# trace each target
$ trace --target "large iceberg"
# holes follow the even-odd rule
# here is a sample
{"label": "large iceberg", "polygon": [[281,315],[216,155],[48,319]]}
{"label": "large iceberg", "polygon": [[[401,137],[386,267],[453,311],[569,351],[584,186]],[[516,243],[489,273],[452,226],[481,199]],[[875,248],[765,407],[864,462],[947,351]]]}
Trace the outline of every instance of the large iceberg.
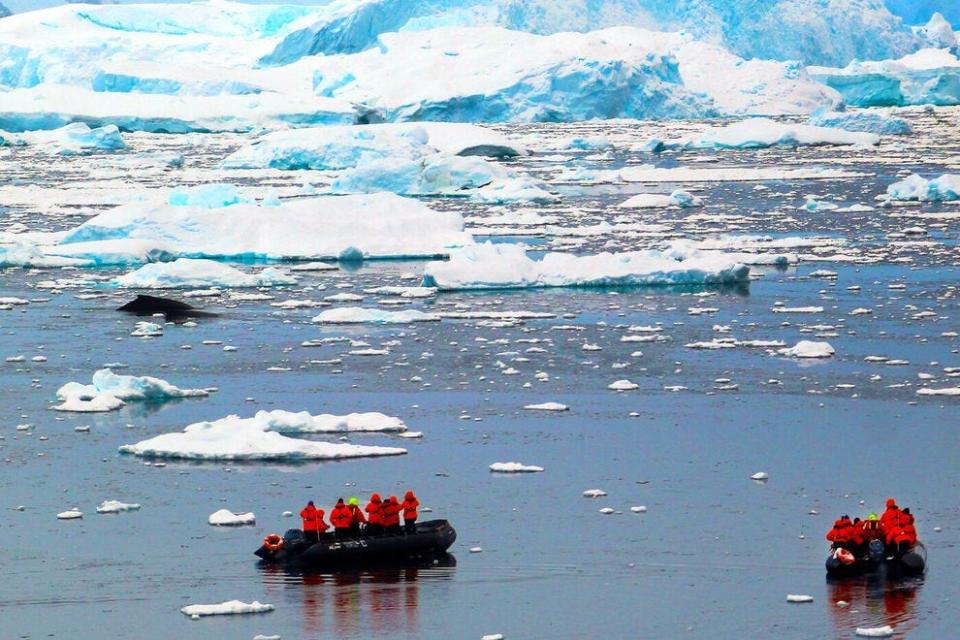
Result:
{"label": "large iceberg", "polygon": [[444,290],[496,289],[540,287],[600,287],[666,285],[716,285],[741,283],[748,281],[749,267],[728,258],[719,252],[711,253],[692,252],[679,259],[677,253],[665,253],[653,250],[580,256],[563,253],[547,253],[539,260],[532,258],[521,246],[486,243],[453,252],[449,261],[433,261],[425,266],[422,284]]}
{"label": "large iceberg", "polygon": [[176,257],[205,258],[313,260],[346,257],[370,258],[431,257],[446,255],[451,248],[473,243],[470,233],[464,232],[462,214],[450,211],[435,211],[420,202],[388,193],[366,195],[332,196],[285,200],[278,206],[241,202],[224,207],[209,208],[210,201],[196,203],[202,206],[135,203],[118,207],[97,215],[69,232],[58,244],[44,248],[47,254],[95,261],[101,264],[136,263]]}
{"label": "large iceberg", "polygon": [[152,288],[157,289],[207,287],[254,287],[292,284],[296,283],[296,279],[278,269],[270,267],[255,273],[247,273],[214,260],[180,258],[172,262],[161,262],[147,264],[134,271],[114,278],[113,282],[122,287]]}
{"label": "large iceberg", "polygon": [[807,67],[812,77],[840,92],[848,104],[862,107],[916,105],[920,104],[949,105],[960,105],[960,59],[953,50],[944,48],[927,48],[897,59],[874,61],[854,61],[845,68]]}
{"label": "large iceberg", "polygon": [[[404,32],[381,35],[379,47],[352,55],[327,56],[308,61],[315,70],[314,83],[317,94],[365,104],[390,120],[439,120],[468,122],[567,121],[597,118],[684,118],[728,114],[808,113],[839,104],[839,94],[811,80],[799,63],[744,60],[715,45],[694,41],[687,35],[620,27],[585,33],[561,33],[543,36],[497,28],[449,28],[418,33]],[[409,82],[410,77],[427,77],[444,68],[445,82],[432,83]]]}
{"label": "large iceberg", "polygon": [[93,128],[82,122],[77,122],[49,131],[37,131],[21,133],[10,133],[0,130],[0,146],[6,145],[17,146],[29,145],[38,146],[43,149],[48,149],[53,153],[66,156],[77,155],[86,155],[99,152],[110,152],[125,149],[126,145],[116,125],[109,125]]}
{"label": "large iceberg", "polygon": [[[582,32],[622,25],[669,30],[684,30],[703,40],[723,43],[728,49],[745,58],[794,59],[823,64],[845,64],[856,58],[887,58],[907,53],[925,40],[889,11],[883,0],[771,0],[763,3],[752,0],[699,0],[695,2],[677,2],[662,0],[426,0],[366,0],[351,2],[330,2],[326,11],[317,13],[313,22],[291,32],[261,61],[265,64],[287,64],[307,55],[351,53],[378,46],[378,36],[392,31],[420,31],[443,26],[496,26],[543,35],[571,31]],[[934,0],[923,15],[913,3],[911,21],[927,21],[932,10],[957,11],[951,0]],[[904,5],[914,0],[886,0],[892,4]]]}
{"label": "large iceberg", "polygon": [[59,411],[80,412],[104,412],[118,409],[129,401],[162,402],[179,398],[208,396],[208,392],[203,389],[182,389],[158,378],[147,376],[116,375],[109,369],[102,369],[94,372],[91,385],[72,382],[63,385],[57,392],[57,396],[61,403],[53,408]]}
{"label": "large iceberg", "polygon": [[121,446],[120,452],[150,458],[161,458],[205,460],[294,461],[313,460],[324,460],[405,454],[406,450],[401,448],[322,442],[292,438],[270,430],[266,420],[255,418],[241,418],[234,414],[218,420],[191,424],[182,431],[164,434],[133,444]]}

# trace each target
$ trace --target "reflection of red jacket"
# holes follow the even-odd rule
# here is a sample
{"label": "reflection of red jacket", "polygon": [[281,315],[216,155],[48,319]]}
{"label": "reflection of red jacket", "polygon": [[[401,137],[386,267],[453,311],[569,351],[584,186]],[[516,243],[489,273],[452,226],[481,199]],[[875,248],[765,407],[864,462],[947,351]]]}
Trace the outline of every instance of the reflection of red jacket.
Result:
{"label": "reflection of red jacket", "polygon": [[382,521],[385,526],[395,526],[399,525],[401,508],[395,497],[392,497],[382,504]]}
{"label": "reflection of red jacket", "polygon": [[348,529],[351,525],[353,518],[348,508],[342,503],[340,503],[335,506],[330,515],[330,521],[336,530]]}
{"label": "reflection of red jacket", "polygon": [[312,505],[307,505],[300,513],[300,517],[302,518],[304,531],[326,531],[327,527],[323,520],[324,512],[322,509],[318,509]]}

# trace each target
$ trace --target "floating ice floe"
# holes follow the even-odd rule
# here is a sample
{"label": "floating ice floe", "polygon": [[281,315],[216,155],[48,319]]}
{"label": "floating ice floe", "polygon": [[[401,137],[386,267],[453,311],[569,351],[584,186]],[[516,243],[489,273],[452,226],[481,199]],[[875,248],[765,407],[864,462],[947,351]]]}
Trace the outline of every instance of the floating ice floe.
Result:
{"label": "floating ice floe", "polygon": [[285,170],[341,170],[355,167],[363,161],[392,157],[419,158],[441,152],[453,156],[473,156],[512,157],[529,153],[523,146],[492,129],[466,123],[418,122],[414,123],[390,123],[361,126],[333,126],[271,132],[257,139],[228,156],[220,165],[227,169],[256,169],[271,168]]}
{"label": "floating ice floe", "polygon": [[562,253],[546,253],[541,260],[532,259],[521,246],[485,243],[452,252],[449,261],[428,263],[424,270],[423,285],[445,290],[530,288],[537,287],[604,287],[658,285],[715,285],[740,283],[748,280],[749,268],[718,253],[691,253],[683,260],[659,251],[642,251],[578,256]]}
{"label": "floating ice floe", "polygon": [[631,197],[617,206],[623,208],[655,208],[678,207],[682,208],[702,206],[702,200],[686,191],[677,189],[670,194],[638,194]]}
{"label": "floating ice floe", "polygon": [[114,278],[113,282],[122,287],[153,288],[158,289],[202,287],[253,287],[295,284],[297,280],[278,268],[269,267],[255,273],[247,273],[214,260],[202,259],[179,258],[172,262],[149,263],[132,272]]}
{"label": "floating ice floe", "polygon": [[808,603],[813,602],[813,597],[808,595],[796,594],[788,594],[786,597],[787,602],[794,603]]}
{"label": "floating ice floe", "polygon": [[828,358],[833,356],[835,352],[834,348],[827,342],[810,341],[802,340],[792,347],[779,349],[778,353],[785,356],[800,358]]}
{"label": "floating ice floe", "polygon": [[305,411],[296,413],[281,410],[259,411],[252,420],[264,423],[266,429],[283,433],[335,433],[386,432],[399,433],[407,430],[407,426],[401,419],[377,412],[352,413],[344,415],[321,414],[313,415]]}
{"label": "floating ice floe", "polygon": [[221,509],[208,516],[208,524],[215,526],[235,526],[256,525],[256,518],[253,512],[234,513],[226,509]]}
{"label": "floating ice floe", "polygon": [[198,460],[245,460],[278,461],[318,460],[397,455],[406,454],[406,449],[397,448],[311,441],[293,438],[268,430],[269,426],[266,421],[232,415],[212,422],[202,422],[189,425],[183,431],[164,434],[130,445],[120,446],[120,452],[150,458],[193,459]]}
{"label": "floating ice floe", "polygon": [[527,465],[517,462],[498,462],[490,465],[489,468],[491,472],[502,473],[528,473],[543,472],[545,468],[532,465]]}
{"label": "floating ice floe", "polygon": [[62,156],[85,155],[100,152],[110,152],[125,149],[125,144],[118,128],[114,125],[92,128],[83,122],[77,122],[49,131],[31,131],[13,134],[0,130],[0,146],[9,145],[26,145],[35,146]]}
{"label": "floating ice floe", "polygon": [[608,385],[607,388],[611,390],[618,391],[630,391],[638,389],[639,385],[628,380],[624,379],[622,380],[618,380]]}
{"label": "floating ice floe", "polygon": [[888,637],[893,636],[895,632],[893,626],[888,625],[877,627],[857,627],[854,633],[858,636],[865,637]]}
{"label": "floating ice floe", "polygon": [[256,600],[251,603],[247,603],[237,600],[233,600],[217,604],[195,604],[186,606],[180,609],[182,613],[190,617],[195,617],[219,615],[255,614],[273,611],[275,607],[271,604],[262,604]]}
{"label": "floating ice floe", "polygon": [[602,497],[607,496],[606,492],[600,489],[590,489],[586,490],[582,493],[583,497],[592,498]]}
{"label": "floating ice floe", "polygon": [[933,388],[925,387],[917,390],[917,395],[934,396],[960,396],[960,387]]}
{"label": "floating ice floe", "polygon": [[66,511],[57,514],[57,519],[65,520],[82,519],[83,513],[75,508],[73,508]]}
{"label": "floating ice floe", "polygon": [[681,146],[700,149],[746,149],[776,146],[849,145],[868,146],[877,145],[880,139],[877,134],[865,132],[853,132],[835,128],[801,124],[779,122],[764,118],[753,118],[697,134],[681,143]]}
{"label": "floating ice floe", "polygon": [[567,405],[555,402],[547,402],[543,403],[525,405],[523,408],[527,410],[536,410],[545,411],[562,412],[570,410]]}
{"label": "floating ice floe", "polygon": [[406,324],[414,322],[437,321],[441,319],[440,315],[422,312],[418,310],[386,311],[378,309],[357,307],[341,307],[341,308],[325,310],[313,318],[313,322],[324,324],[358,324],[362,323],[383,324]]}
{"label": "floating ice floe", "polygon": [[820,127],[829,127],[850,131],[867,132],[882,135],[906,135],[912,133],[912,129],[906,120],[892,115],[889,110],[880,109],[860,110],[848,112],[828,112],[816,114],[810,118],[810,124]]}
{"label": "floating ice floe", "polygon": [[46,254],[110,264],[151,262],[159,257],[313,260],[445,256],[450,248],[474,243],[472,237],[463,230],[463,219],[459,213],[434,211],[419,201],[389,193],[307,198],[285,201],[278,206],[265,206],[243,201],[220,208],[209,208],[209,199],[201,206],[141,203],[117,207],[93,217],[44,248]]}
{"label": "floating ice floe", "polygon": [[764,481],[769,479],[769,473],[760,471],[762,472],[757,472],[751,475],[750,478],[757,481]]}
{"label": "floating ice floe", "polygon": [[125,512],[137,511],[141,509],[141,505],[136,503],[125,503],[114,500],[106,500],[96,507],[96,512],[99,514],[113,514]]}
{"label": "floating ice floe", "polygon": [[162,402],[180,398],[209,396],[205,389],[182,389],[158,378],[147,376],[132,376],[115,374],[109,369],[102,369],[94,372],[90,386],[72,381],[64,385],[57,391],[57,396],[61,403],[53,408],[59,411],[78,412],[105,412],[115,410],[132,401],[153,402]]}
{"label": "floating ice floe", "polygon": [[945,174],[933,179],[926,179],[916,174],[913,174],[904,179],[888,186],[886,196],[889,200],[904,201],[914,201],[931,202],[960,200],[960,175],[954,174]]}
{"label": "floating ice floe", "polygon": [[894,60],[856,60],[844,68],[808,67],[808,71],[813,78],[840,92],[848,105],[861,107],[914,105],[919,104],[950,105],[960,104],[960,60],[950,49],[926,48]]}

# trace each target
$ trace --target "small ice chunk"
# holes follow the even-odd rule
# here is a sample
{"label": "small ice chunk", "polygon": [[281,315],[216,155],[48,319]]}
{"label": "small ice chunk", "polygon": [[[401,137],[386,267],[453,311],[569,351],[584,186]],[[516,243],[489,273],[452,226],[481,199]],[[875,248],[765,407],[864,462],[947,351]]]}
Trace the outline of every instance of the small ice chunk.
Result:
{"label": "small ice chunk", "polygon": [[552,411],[558,412],[569,411],[569,406],[555,402],[546,402],[544,403],[525,405],[523,409],[529,410]]}
{"label": "small ice chunk", "polygon": [[891,637],[894,633],[894,629],[889,625],[884,625],[884,626],[868,628],[869,627],[857,627],[854,633],[858,636],[865,637]]}
{"label": "small ice chunk", "polygon": [[273,611],[275,607],[271,604],[263,604],[257,601],[248,604],[238,600],[233,600],[217,604],[195,604],[186,606],[181,609],[182,614],[192,617],[197,616],[228,615],[262,613]]}
{"label": "small ice chunk", "polygon": [[643,513],[647,512],[647,507],[642,505],[638,506],[634,506],[630,507],[630,511],[634,513]]}
{"label": "small ice chunk", "polygon": [[833,356],[835,352],[834,348],[827,342],[810,341],[802,340],[792,347],[779,349],[778,352],[782,355],[799,358],[828,358]]}
{"label": "small ice chunk", "polygon": [[68,510],[57,514],[57,518],[63,520],[80,519],[83,517],[83,513],[76,508],[72,508]]}
{"label": "small ice chunk", "polygon": [[584,491],[582,495],[587,498],[595,498],[607,496],[607,492],[603,490],[599,489],[590,489]]}
{"label": "small ice chunk", "polygon": [[231,526],[254,525],[256,522],[255,514],[252,512],[240,513],[234,513],[226,509],[222,509],[215,512],[208,517],[208,524],[215,526]]}
{"label": "small ice chunk", "polygon": [[125,503],[114,500],[106,500],[96,507],[96,512],[100,514],[109,514],[134,511],[140,510],[141,505],[136,503]]}
{"label": "small ice chunk", "polygon": [[813,602],[813,597],[809,595],[795,594],[788,594],[786,597],[787,602],[794,603],[808,603]]}
{"label": "small ice chunk", "polygon": [[614,509],[610,507],[604,507],[600,509],[599,508],[599,513],[606,515],[609,515],[615,513],[615,509]]}
{"label": "small ice chunk", "polygon": [[490,465],[490,471],[498,473],[530,473],[543,472],[544,468],[539,466],[527,465],[517,462],[498,462]]}
{"label": "small ice chunk", "polygon": [[753,474],[749,477],[753,480],[760,481],[764,481],[769,479],[769,476],[767,472],[760,471]]}
{"label": "small ice chunk", "polygon": [[628,380],[625,379],[616,381],[608,385],[607,389],[618,391],[629,391],[638,389],[639,385]]}

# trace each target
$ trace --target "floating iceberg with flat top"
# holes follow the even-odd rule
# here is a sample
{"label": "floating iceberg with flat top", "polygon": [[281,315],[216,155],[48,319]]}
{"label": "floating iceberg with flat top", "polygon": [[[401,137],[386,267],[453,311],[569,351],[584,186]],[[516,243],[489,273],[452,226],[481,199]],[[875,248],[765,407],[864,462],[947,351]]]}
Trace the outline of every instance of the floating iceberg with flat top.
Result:
{"label": "floating iceberg with flat top", "polygon": [[311,441],[292,438],[270,430],[267,421],[231,415],[218,420],[191,424],[182,431],[164,434],[134,444],[121,446],[120,452],[142,457],[205,460],[244,460],[277,461],[323,460],[378,456],[401,455],[406,453],[405,449],[397,448]]}
{"label": "floating iceberg with flat top", "polygon": [[180,398],[193,397],[204,397],[210,394],[204,389],[182,389],[158,378],[147,376],[132,376],[115,374],[109,369],[102,369],[95,372],[90,385],[72,382],[63,385],[57,392],[57,397],[63,402],[53,408],[59,411],[80,412],[104,412],[117,409],[130,401],[153,402],[162,402]]}
{"label": "floating iceberg with flat top", "polygon": [[521,246],[485,243],[453,252],[449,261],[428,263],[424,269],[423,284],[445,290],[494,289],[541,287],[605,287],[659,285],[720,285],[746,282],[750,273],[747,266],[729,259],[721,253],[692,252],[679,260],[675,255],[652,250],[579,256],[563,253],[546,253],[541,260],[532,259]]}
{"label": "floating iceberg with flat top", "polygon": [[172,262],[149,263],[132,272],[114,278],[113,282],[122,287],[155,288],[159,289],[176,288],[224,287],[253,287],[294,284],[297,280],[279,269],[270,267],[255,273],[247,273],[213,260],[180,258]]}
{"label": "floating iceberg with flat top", "polygon": [[332,196],[288,200],[275,207],[243,202],[220,208],[139,203],[120,206],[95,216],[71,231],[57,245],[44,248],[47,254],[95,261],[104,264],[147,262],[157,257],[313,260],[355,256],[359,258],[431,257],[446,255],[452,247],[473,244],[472,236],[464,231],[462,215],[452,211],[435,211],[418,201],[386,192],[366,195]]}

